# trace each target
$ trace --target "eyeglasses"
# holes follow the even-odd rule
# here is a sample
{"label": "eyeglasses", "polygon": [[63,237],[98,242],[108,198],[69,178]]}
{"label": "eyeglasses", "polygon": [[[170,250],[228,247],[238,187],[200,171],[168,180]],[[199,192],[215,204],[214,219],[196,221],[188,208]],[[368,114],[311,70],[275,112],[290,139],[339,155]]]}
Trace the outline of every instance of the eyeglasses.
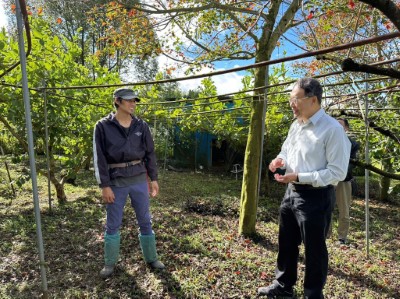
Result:
{"label": "eyeglasses", "polygon": [[289,100],[289,104],[297,104],[298,102],[299,101],[305,99],[313,97],[311,96],[306,96],[308,97],[298,98],[290,98]]}

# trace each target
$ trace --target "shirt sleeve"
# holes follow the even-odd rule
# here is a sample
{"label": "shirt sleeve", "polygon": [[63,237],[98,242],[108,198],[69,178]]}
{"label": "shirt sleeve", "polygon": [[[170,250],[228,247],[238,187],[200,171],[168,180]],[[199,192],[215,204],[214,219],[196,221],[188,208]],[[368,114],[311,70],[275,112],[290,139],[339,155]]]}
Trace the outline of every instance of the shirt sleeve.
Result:
{"label": "shirt sleeve", "polygon": [[145,137],[144,135],[145,149],[146,147],[144,160],[148,175],[149,176],[151,181],[157,181],[158,179],[158,174],[156,158],[154,142],[152,137],[151,132],[147,124],[145,126],[144,133]]}
{"label": "shirt sleeve", "polygon": [[107,161],[105,155],[104,135],[101,127],[100,123],[97,123],[94,129],[93,136],[93,163],[95,172],[95,176],[100,188],[108,187],[110,183],[110,178],[109,174]]}
{"label": "shirt sleeve", "polygon": [[331,129],[324,142],[326,161],[327,161],[326,168],[306,173],[298,173],[299,183],[311,184],[316,187],[331,185],[337,185],[338,182],[344,180],[347,174],[351,148],[351,143],[343,129],[339,127],[336,127]]}

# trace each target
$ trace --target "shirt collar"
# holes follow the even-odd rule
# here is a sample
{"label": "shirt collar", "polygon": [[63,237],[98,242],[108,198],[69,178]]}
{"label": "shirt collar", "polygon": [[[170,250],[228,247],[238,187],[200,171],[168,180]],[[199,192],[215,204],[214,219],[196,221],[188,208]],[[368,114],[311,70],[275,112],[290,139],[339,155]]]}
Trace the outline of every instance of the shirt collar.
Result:
{"label": "shirt collar", "polygon": [[318,121],[323,117],[324,114],[325,116],[325,112],[321,107],[314,115],[309,118],[309,121],[315,126]]}

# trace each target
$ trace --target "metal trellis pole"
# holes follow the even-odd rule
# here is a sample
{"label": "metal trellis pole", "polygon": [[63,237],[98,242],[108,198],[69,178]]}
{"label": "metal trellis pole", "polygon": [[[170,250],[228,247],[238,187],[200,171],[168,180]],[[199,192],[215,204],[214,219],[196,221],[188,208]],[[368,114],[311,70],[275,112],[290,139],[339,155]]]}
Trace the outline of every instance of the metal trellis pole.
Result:
{"label": "metal trellis pole", "polygon": [[37,180],[34,150],[30,104],[26,65],[26,55],[24,45],[22,15],[20,4],[18,0],[16,0],[16,14],[18,33],[18,39],[19,53],[22,76],[23,97],[25,109],[25,115],[28,144],[28,152],[29,156],[32,186],[35,217],[36,222],[37,244],[39,253],[42,284],[43,298],[48,298],[48,295],[44,254],[43,242],[41,226],[41,222],[39,202],[38,193]]}
{"label": "metal trellis pole", "polygon": [[154,123],[153,136],[154,142],[157,138],[157,117],[155,114],[154,119]]}
{"label": "metal trellis pole", "polygon": [[47,171],[47,175],[48,183],[47,181],[48,187],[48,195],[49,211],[51,214],[52,210],[51,187],[50,161],[49,144],[48,122],[47,103],[47,93],[45,88],[47,84],[44,84],[44,90],[43,94],[44,100],[44,107],[45,127],[45,139],[46,155]]}
{"label": "metal trellis pole", "polygon": [[163,131],[166,131],[165,143],[164,154],[164,160],[163,167],[164,171],[166,170],[167,156],[168,147],[169,135],[168,126],[166,130]]}
{"label": "metal trellis pole", "polygon": [[195,163],[194,167],[194,171],[197,172],[197,146],[198,142],[197,141],[198,135],[196,131],[195,133],[195,150],[194,165]]}
{"label": "metal trellis pole", "polygon": [[[365,168],[365,223],[366,245],[366,249],[367,257],[369,257],[369,170]],[[369,107],[368,98],[368,94],[366,94],[365,97],[365,125],[366,129],[365,136],[366,141],[365,144],[365,158],[366,164],[369,164],[369,134],[368,105]],[[365,85],[365,89],[367,92],[368,88],[368,82],[366,82]],[[368,79],[368,73],[364,76]]]}

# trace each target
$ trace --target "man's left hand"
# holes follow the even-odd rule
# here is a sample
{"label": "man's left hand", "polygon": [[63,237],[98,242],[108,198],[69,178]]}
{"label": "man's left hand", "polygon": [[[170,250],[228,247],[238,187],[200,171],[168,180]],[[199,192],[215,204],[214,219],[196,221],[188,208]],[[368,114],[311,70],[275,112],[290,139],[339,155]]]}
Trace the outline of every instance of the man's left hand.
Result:
{"label": "man's left hand", "polygon": [[151,181],[150,186],[151,188],[150,193],[151,197],[153,197],[157,196],[159,192],[159,188],[158,183],[157,181]]}

